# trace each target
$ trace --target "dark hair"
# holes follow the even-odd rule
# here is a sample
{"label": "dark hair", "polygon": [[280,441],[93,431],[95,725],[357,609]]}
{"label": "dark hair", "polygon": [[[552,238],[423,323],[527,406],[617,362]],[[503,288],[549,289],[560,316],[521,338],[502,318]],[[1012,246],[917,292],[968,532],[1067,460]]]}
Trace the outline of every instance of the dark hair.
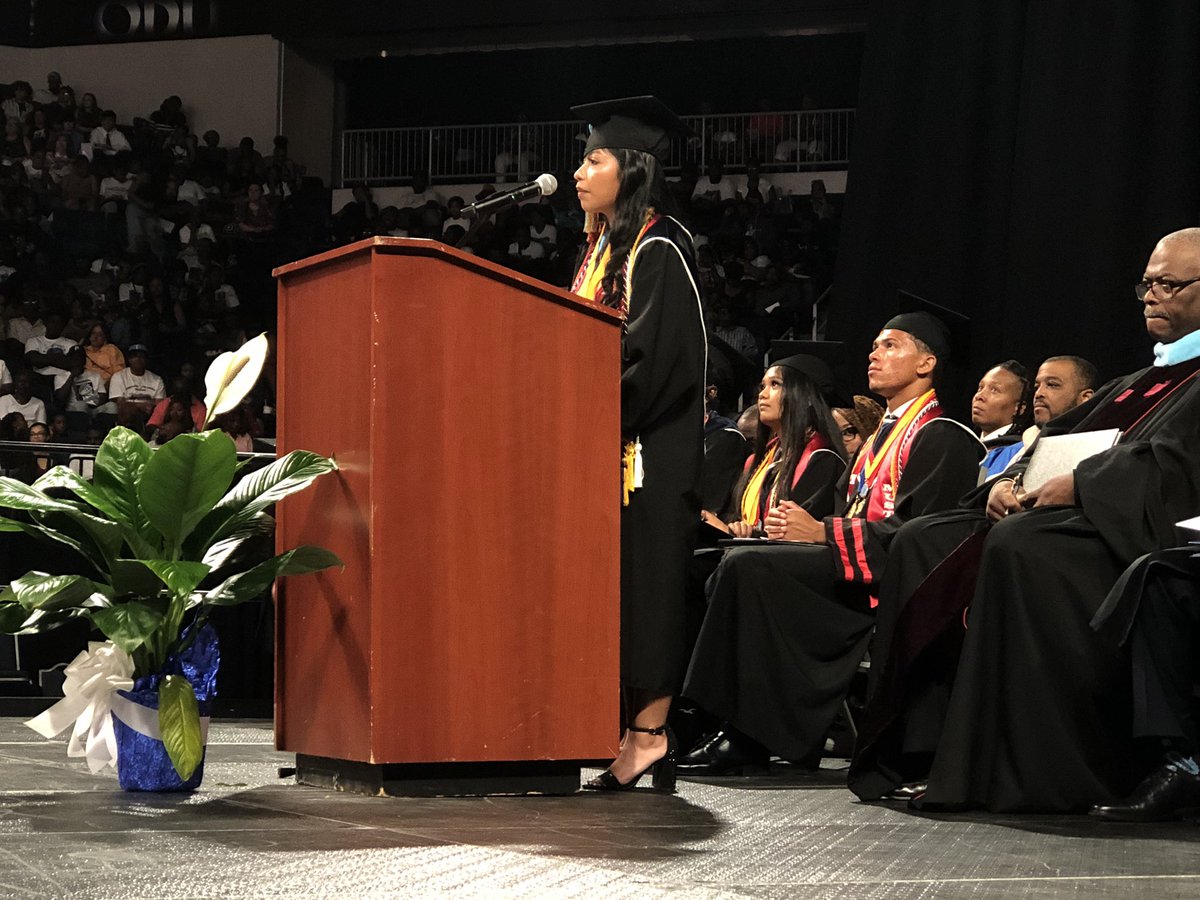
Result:
{"label": "dark hair", "polygon": [[[811,379],[806,375],[788,366],[779,366],[783,384],[779,429],[780,461],[775,468],[775,479],[787,479],[778,487],[777,497],[785,499],[791,488],[791,480],[807,444],[806,434],[810,428],[823,437],[829,449],[845,460],[845,448],[837,425],[827,402]],[[770,428],[760,421],[757,427],[753,452],[751,458],[755,463],[763,459],[771,434]],[[743,473],[734,490],[735,503],[739,504],[754,469],[753,463]]]}
{"label": "dark hair", "polygon": [[1075,369],[1077,377],[1080,383],[1080,390],[1090,389],[1095,390],[1099,383],[1099,372],[1096,366],[1089,361],[1081,357],[1072,355],[1060,355],[1046,358],[1043,362],[1070,362]]}
{"label": "dark hair", "polygon": [[1032,424],[1032,382],[1025,367],[1018,360],[1010,359],[1000,363],[995,367],[1005,370],[1018,379],[1020,388],[1017,411],[1014,417],[1013,424],[1018,430],[1022,431]]}
{"label": "dark hair", "polygon": [[647,211],[651,209],[670,215],[674,210],[663,167],[653,155],[645,152],[618,148],[609,150],[617,160],[619,184],[614,213],[614,221],[606,223],[609,233],[610,259],[601,282],[604,304],[610,306],[620,306],[625,297],[625,286],[622,272],[633,246],[645,223]]}

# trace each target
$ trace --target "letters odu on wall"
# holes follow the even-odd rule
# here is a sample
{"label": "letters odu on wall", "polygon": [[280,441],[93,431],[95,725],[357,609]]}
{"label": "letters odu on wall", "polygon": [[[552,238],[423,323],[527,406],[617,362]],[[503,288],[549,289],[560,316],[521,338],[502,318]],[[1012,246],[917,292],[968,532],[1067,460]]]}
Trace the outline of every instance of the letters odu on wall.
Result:
{"label": "letters odu on wall", "polygon": [[198,36],[216,31],[217,17],[217,3],[213,0],[109,0],[98,5],[94,20],[97,37],[109,40],[151,39]]}

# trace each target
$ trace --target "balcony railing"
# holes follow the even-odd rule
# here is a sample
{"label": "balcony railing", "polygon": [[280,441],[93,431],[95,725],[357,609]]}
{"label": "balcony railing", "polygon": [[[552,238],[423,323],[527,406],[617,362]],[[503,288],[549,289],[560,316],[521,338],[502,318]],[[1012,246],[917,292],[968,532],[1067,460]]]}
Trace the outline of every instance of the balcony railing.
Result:
{"label": "balcony railing", "polygon": [[[577,167],[586,138],[586,127],[579,121],[546,122],[351,130],[341,133],[341,185],[402,183],[417,173],[426,173],[432,182],[524,182],[544,171],[565,173]],[[848,165],[855,112],[852,108],[684,117],[695,137],[673,141],[667,169],[676,172],[684,163],[694,163],[702,169],[715,158],[734,171],[755,160],[767,171],[812,171]]]}

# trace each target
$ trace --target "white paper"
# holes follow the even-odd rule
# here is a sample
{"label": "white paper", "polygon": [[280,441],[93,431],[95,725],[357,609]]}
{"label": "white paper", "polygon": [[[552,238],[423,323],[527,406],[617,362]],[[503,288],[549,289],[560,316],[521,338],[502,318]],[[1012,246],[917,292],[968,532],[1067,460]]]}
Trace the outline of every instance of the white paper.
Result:
{"label": "white paper", "polygon": [[1121,434],[1118,428],[1099,431],[1071,433],[1038,439],[1028,466],[1022,478],[1022,489],[1030,492],[1040,487],[1051,478],[1073,472],[1077,465],[1084,460],[1113,446]]}

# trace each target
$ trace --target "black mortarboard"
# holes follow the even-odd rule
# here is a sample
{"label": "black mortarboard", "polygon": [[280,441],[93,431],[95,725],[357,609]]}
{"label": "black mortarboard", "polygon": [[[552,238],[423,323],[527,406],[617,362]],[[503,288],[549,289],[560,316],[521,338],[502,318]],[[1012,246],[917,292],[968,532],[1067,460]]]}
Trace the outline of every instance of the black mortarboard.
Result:
{"label": "black mortarboard", "polygon": [[595,102],[572,107],[570,111],[590,124],[591,130],[584,149],[585,154],[596,149],[627,149],[649,153],[660,159],[665,159],[668,154],[672,136],[691,136],[691,131],[673,112],[654,96],[642,96]]}
{"label": "black mortarboard", "polygon": [[787,366],[803,373],[811,379],[832,406],[849,406],[848,395],[840,387],[840,380],[834,372],[844,363],[844,343],[839,341],[774,340],[767,355],[770,365]]}
{"label": "black mortarboard", "polygon": [[944,364],[951,356],[956,354],[964,359],[968,357],[969,332],[970,318],[962,314],[907,291],[899,290],[899,313],[884,325],[884,329],[897,329],[912,335],[925,343]]}

